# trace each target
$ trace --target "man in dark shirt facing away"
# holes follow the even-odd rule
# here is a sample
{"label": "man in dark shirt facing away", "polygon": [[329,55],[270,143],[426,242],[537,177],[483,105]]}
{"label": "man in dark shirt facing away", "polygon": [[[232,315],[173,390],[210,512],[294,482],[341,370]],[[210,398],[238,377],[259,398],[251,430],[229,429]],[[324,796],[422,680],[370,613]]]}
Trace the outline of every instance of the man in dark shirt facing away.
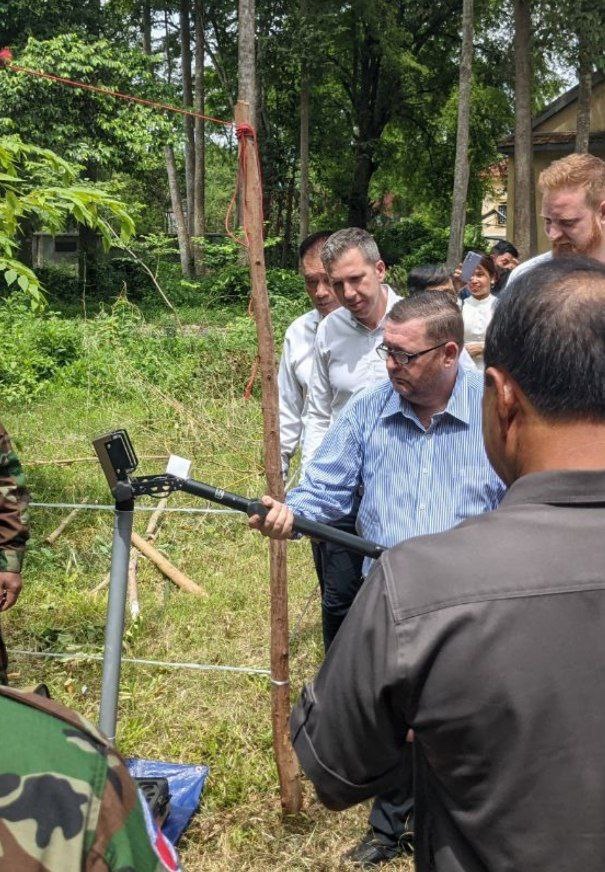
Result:
{"label": "man in dark shirt facing away", "polygon": [[416,868],[422,872],[603,872],[605,862],[605,266],[580,256],[556,259],[519,278],[507,300],[498,307],[487,335],[484,434],[490,462],[510,487],[498,510],[467,520],[449,532],[412,539],[386,552],[361,590],[314,683],[306,687],[290,721],[295,750],[325,805],[338,810],[394,788],[406,775],[404,745],[409,728],[414,730],[414,768],[416,807]]}

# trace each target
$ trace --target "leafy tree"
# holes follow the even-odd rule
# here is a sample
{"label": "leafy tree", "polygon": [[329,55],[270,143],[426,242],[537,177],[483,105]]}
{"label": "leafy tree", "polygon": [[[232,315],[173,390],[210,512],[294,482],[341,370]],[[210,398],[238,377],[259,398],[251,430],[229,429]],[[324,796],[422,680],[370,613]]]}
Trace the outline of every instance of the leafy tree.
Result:
{"label": "leafy tree", "polygon": [[99,235],[105,248],[124,242],[135,232],[134,224],[123,204],[99,188],[80,182],[80,169],[49,150],[23,142],[18,136],[0,137],[0,251],[0,270],[8,287],[16,284],[29,295],[33,304],[40,307],[44,299],[36,275],[17,256],[24,226],[53,233],[63,230],[69,221],[84,225]]}
{"label": "leafy tree", "polygon": [[[165,114],[138,104],[55,83],[25,74],[0,71],[0,100],[4,111],[1,132],[17,132],[38,145],[52,149],[67,159],[84,165],[90,177],[96,180],[118,170],[143,171],[162,163],[162,144],[173,135],[173,119]],[[30,39],[17,61],[20,65],[114,90],[154,99],[174,97],[174,92],[153,78],[152,71],[157,62],[135,49],[129,50],[103,39],[87,42],[74,34],[64,34],[45,41]]]}

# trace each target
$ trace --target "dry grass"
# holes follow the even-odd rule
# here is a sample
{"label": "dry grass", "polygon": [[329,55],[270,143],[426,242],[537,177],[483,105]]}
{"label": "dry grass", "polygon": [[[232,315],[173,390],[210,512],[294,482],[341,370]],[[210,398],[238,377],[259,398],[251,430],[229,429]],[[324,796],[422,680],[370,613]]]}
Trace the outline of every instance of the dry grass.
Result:
{"label": "dry grass", "polygon": [[[362,807],[337,816],[320,807],[309,784],[305,784],[305,813],[293,820],[282,821],[271,743],[269,687],[266,677],[157,669],[123,665],[118,743],[124,754],[209,764],[211,772],[200,810],[180,847],[185,868],[192,870],[328,870],[343,868],[339,856],[365,831],[367,810]],[[166,660],[267,667],[269,644],[267,561],[266,542],[249,532],[242,517],[172,515],[165,516],[157,544],[169,558],[207,589],[209,597],[198,600],[175,589],[145,560],[138,561],[142,620],[128,626],[124,648],[132,656]],[[253,495],[262,491],[259,407],[255,401],[219,400],[206,396],[179,398],[160,396],[154,386],[138,381],[130,403],[99,402],[82,391],[58,394],[27,409],[5,410],[2,417],[17,442],[23,461],[86,456],[92,435],[117,426],[127,426],[139,454],[178,453],[194,460],[194,477]],[[107,512],[81,512],[52,549],[41,541],[66,512],[33,509],[33,540],[25,574],[26,586],[18,606],[8,615],[3,625],[9,648],[102,651],[106,594],[89,595],[109,567],[112,518]],[[308,544],[300,542],[289,548],[290,626],[301,624],[292,657],[292,684],[295,691],[313,674],[322,657],[318,598],[312,596],[315,580]],[[100,691],[100,664],[12,658],[18,685],[46,679],[54,695],[96,720]],[[29,478],[35,501],[79,501],[85,496],[105,504],[110,497],[96,463],[70,466],[31,466]],[[174,495],[169,504],[202,505],[183,495]],[[149,515],[136,517],[136,529],[143,531]],[[412,868],[402,860],[389,866],[395,871]],[[159,471],[157,464],[142,464],[141,472]],[[311,604],[299,620],[311,594]]]}

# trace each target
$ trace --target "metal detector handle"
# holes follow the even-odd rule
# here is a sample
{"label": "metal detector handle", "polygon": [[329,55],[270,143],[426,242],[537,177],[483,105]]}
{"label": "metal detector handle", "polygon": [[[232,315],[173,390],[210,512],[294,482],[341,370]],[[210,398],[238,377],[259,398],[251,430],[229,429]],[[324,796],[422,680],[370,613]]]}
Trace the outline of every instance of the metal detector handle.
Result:
{"label": "metal detector handle", "polygon": [[[293,531],[318,539],[341,545],[354,552],[377,560],[384,550],[383,546],[325,524],[313,521],[294,515]],[[256,514],[260,517],[266,516],[269,510],[259,501],[250,501],[249,506],[246,511],[249,516]]]}
{"label": "metal detector handle", "polygon": [[[376,559],[383,553],[384,547],[373,542],[337,529],[329,525],[311,521],[295,515],[294,522],[294,531],[311,537],[341,545],[364,556]],[[263,518],[269,510],[258,500],[253,500],[192,479],[180,479],[174,478],[173,481],[178,481],[178,489],[191,494],[245,513],[249,516],[257,514]]]}

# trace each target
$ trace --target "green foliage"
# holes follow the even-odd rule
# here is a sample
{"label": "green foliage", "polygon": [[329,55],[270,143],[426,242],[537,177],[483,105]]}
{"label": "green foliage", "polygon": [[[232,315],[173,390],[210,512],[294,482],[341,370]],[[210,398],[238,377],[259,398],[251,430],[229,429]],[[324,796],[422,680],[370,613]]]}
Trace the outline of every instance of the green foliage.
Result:
{"label": "green foliage", "polygon": [[[446,262],[449,237],[449,227],[436,227],[425,215],[416,215],[377,229],[374,233],[382,255],[389,267],[386,280],[400,293],[405,295],[407,284],[407,274],[413,268],[420,265],[432,263],[437,264]],[[485,251],[486,245],[480,225],[467,225],[465,228],[464,243],[465,250]]]}
{"label": "green foliage", "polygon": [[[219,280],[209,278],[187,289],[196,324],[179,329],[173,319],[161,323],[148,321],[141,310],[122,294],[108,307],[103,304],[94,316],[85,321],[47,311],[42,318],[27,308],[25,295],[16,293],[0,301],[0,320],[3,325],[3,353],[0,357],[0,386],[5,400],[25,401],[60,385],[70,389],[85,388],[89,396],[99,399],[114,397],[127,398],[135,384],[150,382],[157,389],[177,396],[192,390],[207,391],[209,385],[226,396],[241,392],[250,372],[257,348],[255,323],[246,311],[249,292],[246,269],[239,267],[228,267],[219,274]],[[281,344],[286,327],[309,306],[298,275],[284,270],[271,270],[268,275],[270,298],[276,343]],[[61,281],[61,271],[45,272],[47,284]],[[76,297],[78,286],[60,290],[62,298],[69,291]],[[230,301],[226,298],[230,286],[232,297]]]}
{"label": "green foliage", "polygon": [[[0,78],[0,102],[3,107],[3,120],[0,132],[17,132],[37,145],[52,148],[70,161],[85,165],[91,178],[97,180],[110,171],[149,169],[163,164],[161,145],[172,137],[173,119],[165,114],[140,105],[69,87],[19,73],[5,73]],[[30,39],[16,61],[22,66],[45,71],[110,89],[158,99],[174,97],[174,92],[152,77],[156,60],[134,49],[105,40],[84,40],[74,32],[43,41]]]}
{"label": "green foliage", "polygon": [[0,357],[0,387],[4,403],[35,397],[60,370],[77,360],[82,351],[82,333],[77,323],[63,319],[52,313],[46,313],[44,317],[38,317],[31,311],[28,298],[22,293],[14,293],[7,299],[0,301],[0,320],[2,324],[2,343],[3,351]]}
{"label": "green foliage", "polygon": [[[445,238],[445,253],[447,249],[447,231],[442,228],[437,228],[428,221],[426,217],[418,215],[407,218],[403,218],[384,227],[379,227],[373,232],[384,260],[389,265],[400,261],[409,256],[417,258],[415,263],[437,262],[444,259],[445,254],[440,254]],[[437,253],[435,257],[422,259],[425,251]]]}
{"label": "green foliage", "polygon": [[64,229],[68,220],[87,226],[98,233],[106,250],[112,245],[127,241],[134,232],[134,224],[123,204],[100,189],[91,185],[83,185],[78,182],[79,167],[72,165],[49,150],[25,143],[17,136],[0,137],[0,193],[4,194],[0,206],[0,269],[9,288],[16,282],[21,289],[29,294],[32,305],[39,307],[44,302],[38,279],[28,267],[15,259],[14,254],[23,225],[27,222],[29,231],[36,229],[54,233]]}

